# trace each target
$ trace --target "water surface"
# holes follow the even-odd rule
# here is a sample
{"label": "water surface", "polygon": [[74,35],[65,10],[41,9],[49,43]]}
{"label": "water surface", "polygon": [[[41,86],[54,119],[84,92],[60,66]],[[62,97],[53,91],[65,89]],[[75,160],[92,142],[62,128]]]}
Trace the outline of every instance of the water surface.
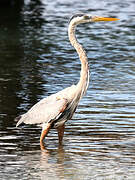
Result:
{"label": "water surface", "polygon": [[[87,180],[91,179],[102,180],[114,179],[125,180],[133,180],[135,176],[135,48],[134,44],[135,40],[135,17],[134,13],[135,5],[132,0],[124,1],[91,1],[87,0],[83,1],[69,0],[44,1],[26,1],[20,12],[16,8],[0,10],[0,18],[1,22],[0,27],[0,179],[40,179]],[[41,129],[40,127],[24,125],[22,128],[16,128],[14,118],[18,115],[26,112],[30,107],[41,99],[64,88],[76,83],[79,79],[80,72],[80,62],[76,53],[69,43],[67,34],[68,22],[71,15],[79,11],[99,15],[117,17],[121,21],[81,25],[77,29],[77,36],[80,43],[82,43],[87,52],[90,68],[90,84],[86,95],[81,101],[73,119],[67,122],[65,132],[63,146],[58,146],[57,133],[55,130],[51,130],[46,140],[44,151],[40,151],[39,140]]]}

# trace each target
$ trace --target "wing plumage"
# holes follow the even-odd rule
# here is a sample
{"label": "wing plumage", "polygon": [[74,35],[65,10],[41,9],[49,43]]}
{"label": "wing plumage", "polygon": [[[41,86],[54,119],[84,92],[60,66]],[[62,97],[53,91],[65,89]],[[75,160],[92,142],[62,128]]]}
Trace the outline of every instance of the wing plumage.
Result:
{"label": "wing plumage", "polygon": [[28,112],[24,114],[19,117],[19,120],[16,126],[18,126],[22,123],[29,124],[37,124],[46,123],[53,120],[57,119],[59,117],[66,107],[68,103],[67,99],[56,96],[56,94],[55,94],[43,99],[33,106]]}
{"label": "wing plumage", "polygon": [[20,125],[21,123],[30,124],[40,124],[50,122],[52,122],[58,119],[63,112],[70,103],[71,103],[75,96],[76,92],[76,87],[77,86],[73,85],[70,87],[66,88],[61,91],[57,92],[57,93],[47,97],[43,99],[37,103],[26,113],[16,118],[17,122],[16,127]]}

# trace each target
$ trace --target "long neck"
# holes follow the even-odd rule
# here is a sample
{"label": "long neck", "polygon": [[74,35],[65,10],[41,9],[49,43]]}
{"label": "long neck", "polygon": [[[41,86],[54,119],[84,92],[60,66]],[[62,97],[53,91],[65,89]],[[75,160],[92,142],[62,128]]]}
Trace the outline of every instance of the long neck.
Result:
{"label": "long neck", "polygon": [[81,91],[82,96],[86,91],[89,83],[89,72],[88,61],[86,53],[81,44],[80,45],[76,38],[75,33],[75,29],[76,25],[72,23],[72,25],[70,22],[68,30],[68,34],[70,42],[72,45],[76,50],[79,56],[81,63],[81,68],[80,79],[77,85],[78,89],[82,90]]}

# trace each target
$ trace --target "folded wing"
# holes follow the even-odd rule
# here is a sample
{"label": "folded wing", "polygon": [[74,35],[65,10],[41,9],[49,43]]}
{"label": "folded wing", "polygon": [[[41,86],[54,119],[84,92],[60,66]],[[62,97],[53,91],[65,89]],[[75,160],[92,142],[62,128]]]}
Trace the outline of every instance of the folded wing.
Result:
{"label": "folded wing", "polygon": [[61,114],[66,108],[68,104],[68,100],[60,97],[55,94],[43,99],[36,104],[26,113],[16,118],[18,120],[19,120],[16,126],[18,126],[22,123],[29,124],[37,124],[46,123],[58,119],[58,118]]}

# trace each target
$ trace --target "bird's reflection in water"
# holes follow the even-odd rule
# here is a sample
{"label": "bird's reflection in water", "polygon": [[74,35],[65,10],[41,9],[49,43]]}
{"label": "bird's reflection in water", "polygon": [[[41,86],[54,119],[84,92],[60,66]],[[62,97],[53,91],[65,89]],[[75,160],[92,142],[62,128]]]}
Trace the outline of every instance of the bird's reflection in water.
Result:
{"label": "bird's reflection in water", "polygon": [[46,145],[42,143],[43,144],[40,144],[41,151],[40,164],[40,170],[41,174],[40,174],[42,178],[51,178],[57,176],[63,178],[64,176],[64,164],[65,154],[64,150],[63,145],[59,145],[56,151],[56,148],[49,149]]}

